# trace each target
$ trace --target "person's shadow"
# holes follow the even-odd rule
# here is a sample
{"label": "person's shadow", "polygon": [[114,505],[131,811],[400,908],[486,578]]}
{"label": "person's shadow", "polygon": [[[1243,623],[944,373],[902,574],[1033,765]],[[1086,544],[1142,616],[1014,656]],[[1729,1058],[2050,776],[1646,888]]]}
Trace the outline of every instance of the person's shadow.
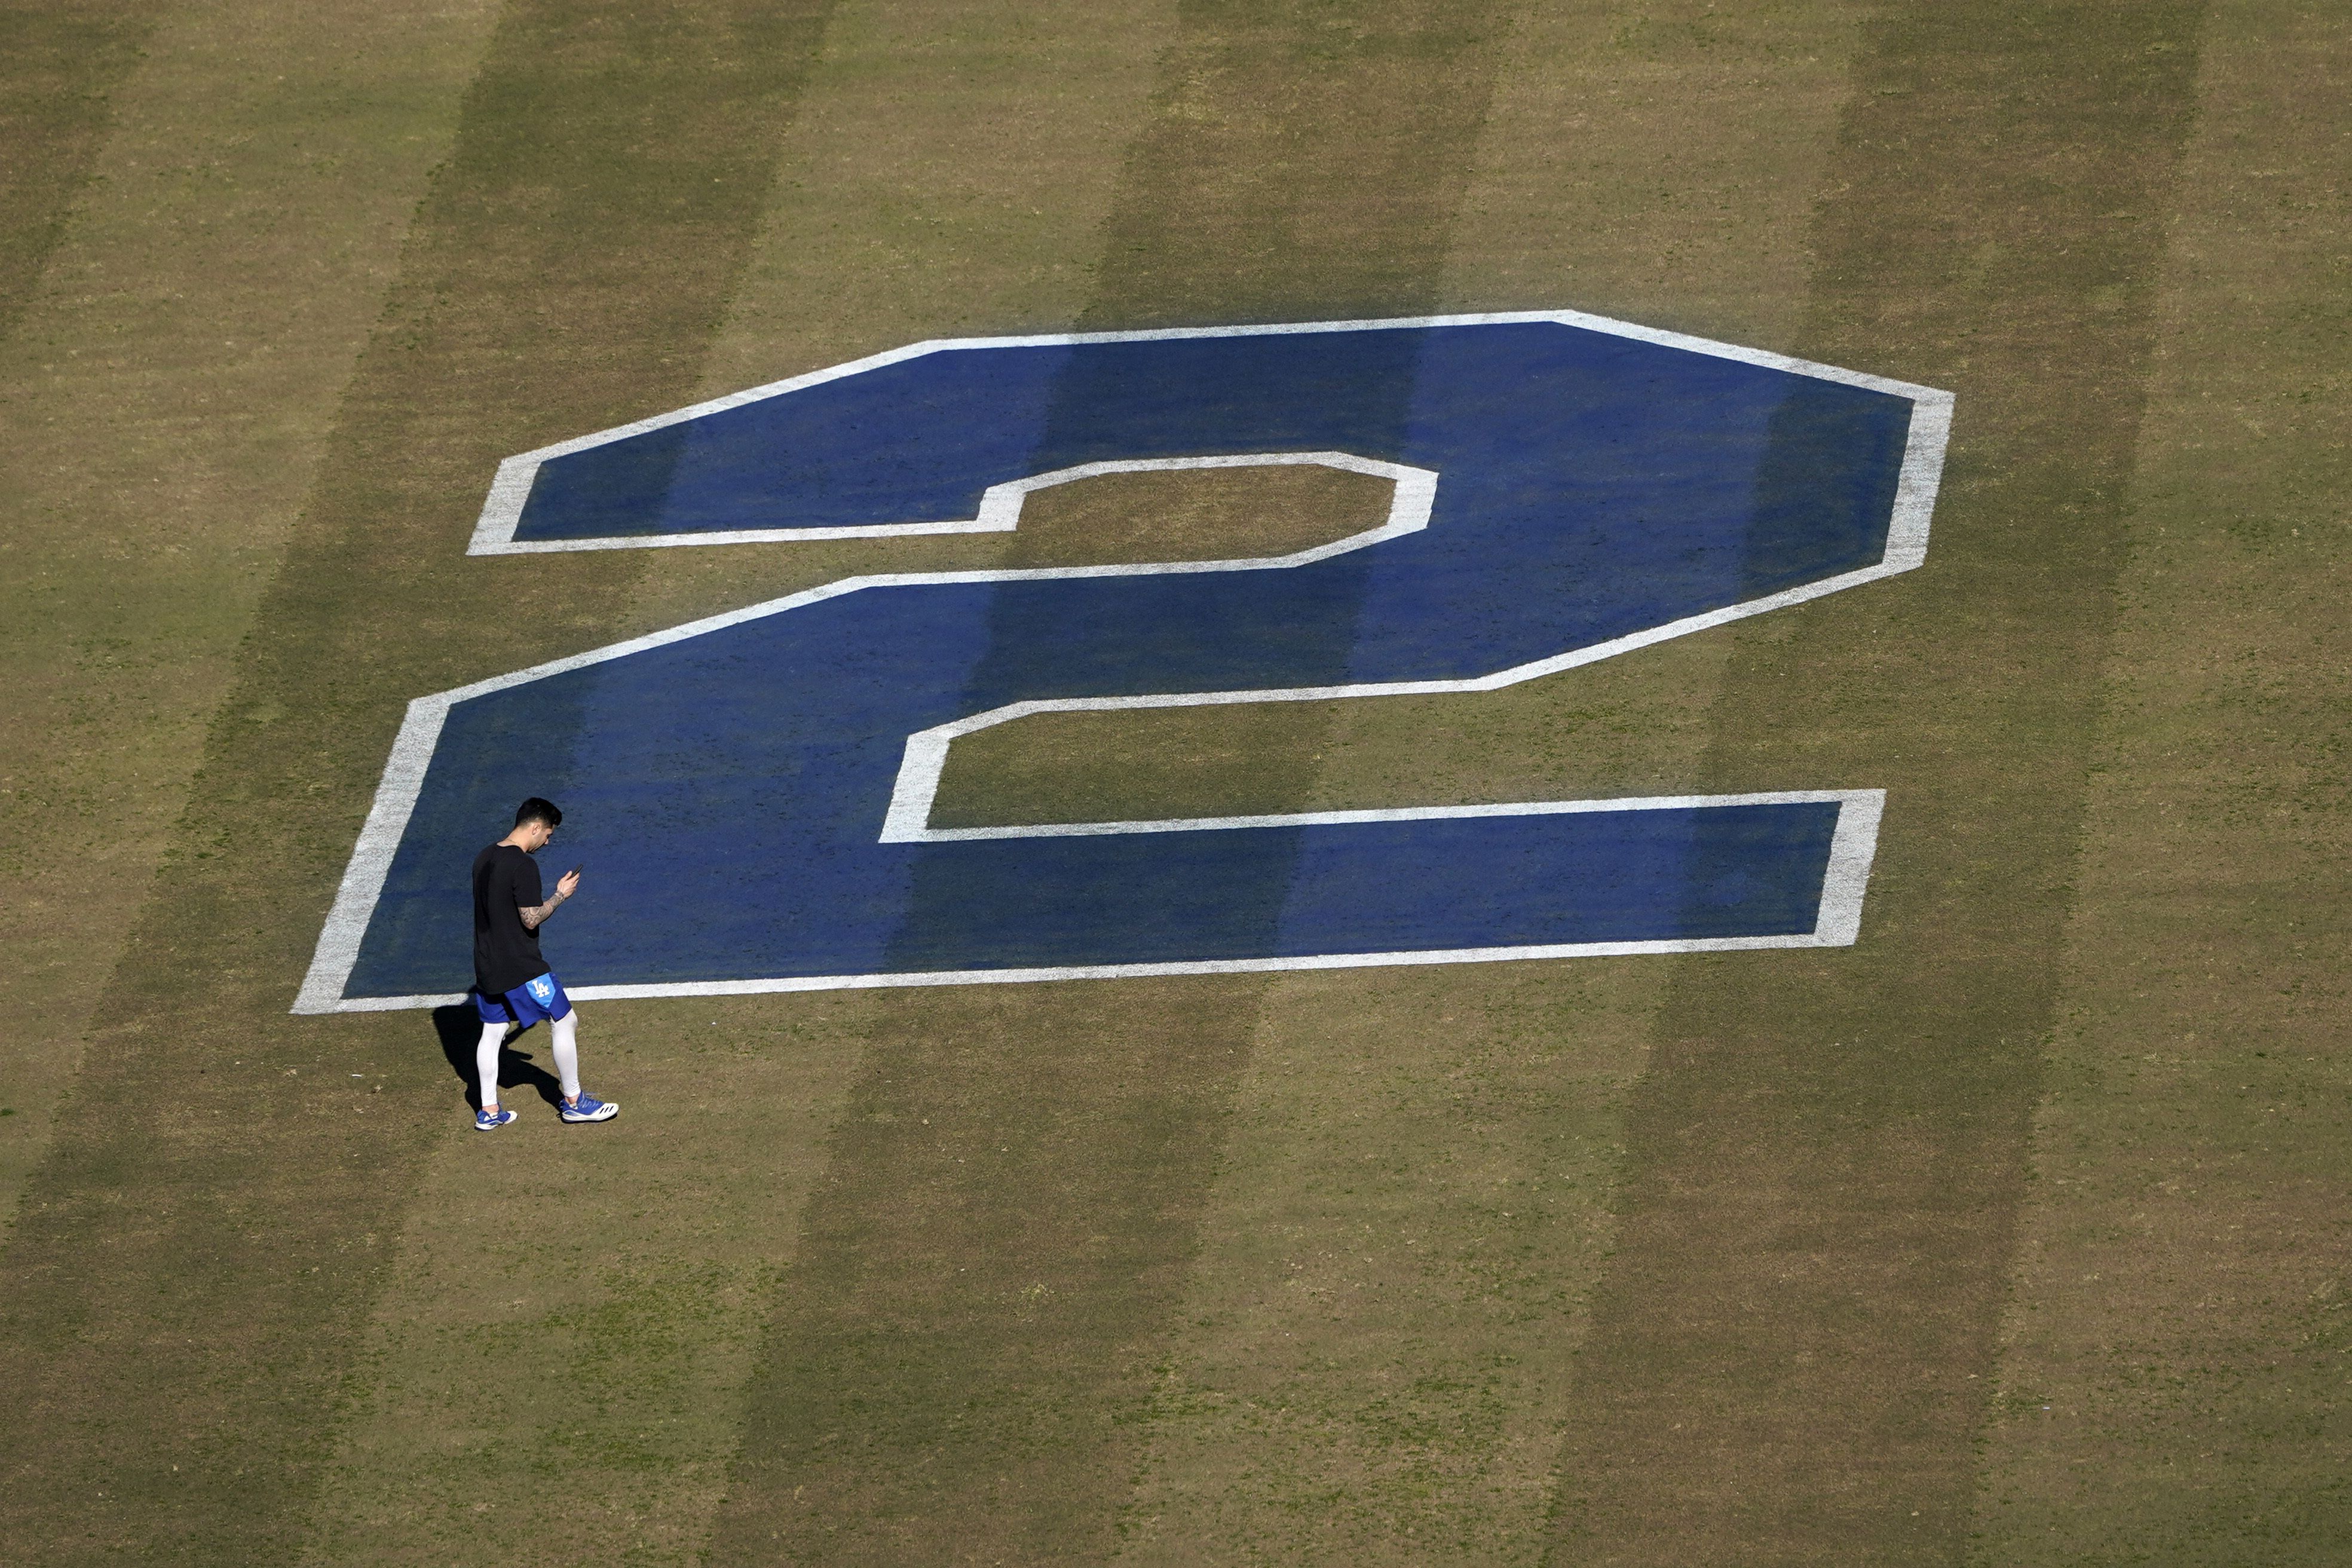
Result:
{"label": "person's shadow", "polygon": [[[470,998],[466,1003],[436,1008],[432,1014],[435,1028],[451,1068],[465,1086],[467,1102],[478,1112],[480,1106],[474,1057],[483,1026]],[[499,1057],[499,1081],[501,1088],[533,1089],[550,1106],[562,1106],[561,1081],[518,1047],[524,1032],[509,1033]]]}

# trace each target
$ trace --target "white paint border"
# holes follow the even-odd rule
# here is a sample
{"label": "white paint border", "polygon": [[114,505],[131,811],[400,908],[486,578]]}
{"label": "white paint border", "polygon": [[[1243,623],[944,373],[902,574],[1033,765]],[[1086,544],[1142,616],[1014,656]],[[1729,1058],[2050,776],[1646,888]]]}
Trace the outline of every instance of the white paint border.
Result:
{"label": "white paint border", "polygon": [[[1835,801],[1841,804],[1814,931],[1793,935],[1597,942],[1045,968],[901,973],[700,982],[567,986],[567,994],[583,1001],[748,994],[980,984],[1014,984],[1167,975],[1198,975],[1523,961],[1536,959],[1689,953],[1847,946],[1854,942],[1885,799],[1883,790],[1858,790],[1504,804],[1486,805],[1336,812],[1076,826],[1073,831],[1178,831],[1338,822],[1580,813]],[[336,1000],[314,1012],[373,1012],[456,1005],[468,994],[455,994]]]}
{"label": "white paint border", "polygon": [[[1950,393],[1797,358],[1571,310],[1477,313],[1218,327],[927,340],[507,458],[498,469],[467,548],[471,556],[1003,531],[1007,525],[992,520],[986,503],[974,519],[799,529],[768,529],[520,542],[514,536],[540,467],[551,459],[936,353],[1101,343],[1548,322],[1892,394],[1914,402],[1914,453],[1921,418],[1932,406],[1948,427]],[[1934,466],[1939,466],[1944,441],[1938,437]],[[1932,500],[1933,466],[1925,476]],[[1915,478],[1906,463],[1905,481]]]}
{"label": "white paint border", "polygon": [[[1023,829],[931,830],[927,818],[953,736],[1032,712],[1472,692],[1500,689],[1908,571],[1923,563],[1954,400],[1948,392],[1573,311],[1546,311],[989,339],[933,340],[523,454],[502,462],[468,553],[529,553],[541,548],[510,540],[537,465],[548,458],[930,353],[971,348],[1550,321],[1906,396],[1914,406],[1884,554],[1877,564],[1538,661],[1466,679],[1078,700],[1011,706],[911,737],[882,835],[1030,836],[1093,830],[1097,825],[1055,825]],[[349,999],[341,994],[450,709],[459,702],[863,590],[911,585],[1292,567],[1394,536],[1405,504],[1405,476],[1429,472],[1334,452],[1092,464],[992,487],[971,525],[898,524],[894,531],[942,531],[1016,523],[1021,502],[1033,490],[1099,472],[1284,462],[1318,463],[1397,478],[1401,494],[1383,527],[1295,555],[1235,561],[860,575],[412,700],[294,1005],[296,1015],[447,1005],[466,994]],[[1801,937],[1719,939],[1159,964],[576,987],[582,1000],[1280,970],[1852,944],[1874,846],[1884,792],[1854,791],[1807,797],[1844,799],[1816,931]],[[827,537],[809,530],[649,540],[570,541],[547,548],[579,549]],[[1557,802],[1511,809],[1635,809],[1631,804]],[[1197,819],[1201,825],[1244,823],[1236,819]],[[1455,814],[1486,808],[1428,808]]]}

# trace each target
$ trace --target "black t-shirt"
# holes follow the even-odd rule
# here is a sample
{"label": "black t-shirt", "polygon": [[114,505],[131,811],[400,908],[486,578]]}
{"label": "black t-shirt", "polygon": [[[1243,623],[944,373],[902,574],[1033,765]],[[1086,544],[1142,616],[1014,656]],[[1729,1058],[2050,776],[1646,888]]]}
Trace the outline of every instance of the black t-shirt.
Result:
{"label": "black t-shirt", "polygon": [[486,994],[500,994],[550,972],[541,956],[538,932],[523,925],[519,910],[544,902],[539,868],[531,855],[512,845],[496,844],[483,850],[475,860],[472,875],[474,904],[474,951],[478,990]]}

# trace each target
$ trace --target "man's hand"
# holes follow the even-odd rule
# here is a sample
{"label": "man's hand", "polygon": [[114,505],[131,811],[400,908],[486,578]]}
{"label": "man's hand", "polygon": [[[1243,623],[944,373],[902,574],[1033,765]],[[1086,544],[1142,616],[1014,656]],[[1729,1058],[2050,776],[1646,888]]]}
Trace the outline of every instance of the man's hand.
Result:
{"label": "man's hand", "polygon": [[559,879],[555,896],[539,906],[520,906],[518,911],[521,922],[527,930],[535,930],[564,901],[573,894],[579,880],[579,872],[575,870],[565,873]]}

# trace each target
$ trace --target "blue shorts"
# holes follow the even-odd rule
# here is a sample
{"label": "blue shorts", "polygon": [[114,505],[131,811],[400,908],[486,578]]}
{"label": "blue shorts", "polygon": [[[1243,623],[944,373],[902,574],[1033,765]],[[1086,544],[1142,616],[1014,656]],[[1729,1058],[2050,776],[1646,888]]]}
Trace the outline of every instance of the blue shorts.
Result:
{"label": "blue shorts", "polygon": [[484,1024],[496,1024],[510,1020],[528,1027],[541,1020],[558,1021],[568,1016],[572,1007],[558,979],[550,972],[497,996],[476,992],[475,997],[478,1014]]}

